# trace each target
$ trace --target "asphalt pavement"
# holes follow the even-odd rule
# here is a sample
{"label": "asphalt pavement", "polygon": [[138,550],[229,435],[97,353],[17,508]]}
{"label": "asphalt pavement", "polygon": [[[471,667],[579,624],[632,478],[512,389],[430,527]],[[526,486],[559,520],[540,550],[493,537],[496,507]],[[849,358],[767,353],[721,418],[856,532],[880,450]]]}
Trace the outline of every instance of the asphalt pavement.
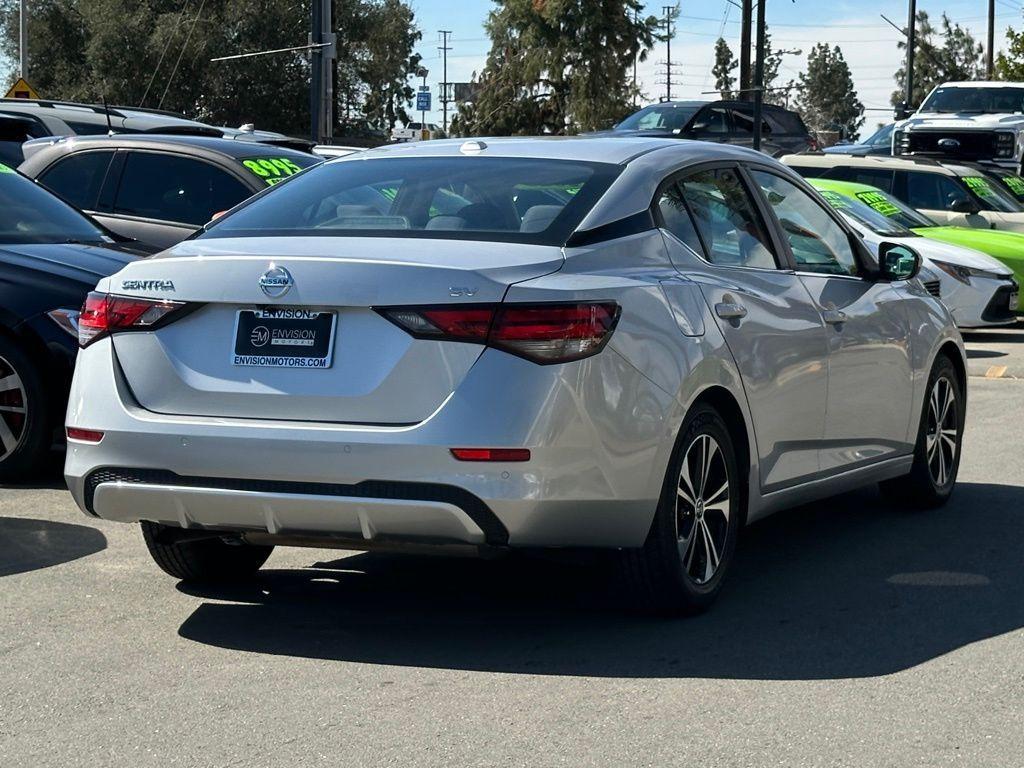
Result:
{"label": "asphalt pavement", "polygon": [[[150,563],[137,528],[85,518],[62,488],[57,462],[25,486],[0,488],[0,766],[626,766],[1019,766],[1024,760],[1024,478],[1017,449],[1024,412],[1024,382],[984,372],[971,378],[968,424],[959,486],[949,506],[918,514],[887,505],[872,488],[776,515],[746,530],[734,573],[714,610],[694,619],[666,621],[631,614],[601,561],[519,558],[495,561],[419,558],[296,549],[275,551],[258,581],[246,587],[199,590],[178,585]],[[982,360],[1024,378],[1023,329],[970,340],[973,374]]]}

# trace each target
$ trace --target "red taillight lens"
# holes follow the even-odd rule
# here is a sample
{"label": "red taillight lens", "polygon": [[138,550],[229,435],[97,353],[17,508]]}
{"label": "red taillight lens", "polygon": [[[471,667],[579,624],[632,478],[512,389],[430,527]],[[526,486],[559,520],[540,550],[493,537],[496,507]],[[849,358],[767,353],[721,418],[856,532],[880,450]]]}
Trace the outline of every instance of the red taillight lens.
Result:
{"label": "red taillight lens", "polygon": [[168,301],[126,297],[95,292],[91,292],[86,299],[79,317],[78,333],[80,346],[84,347],[93,341],[107,334],[127,330],[147,330],[166,321],[169,315],[185,306],[183,302]]}
{"label": "red taillight lens", "polygon": [[562,363],[587,357],[600,351],[612,332],[618,317],[619,307],[613,302],[568,304],[514,304],[453,307],[425,307],[385,308],[378,311],[415,337],[486,344],[539,363]]}
{"label": "red taillight lens", "polygon": [[522,462],[530,460],[531,454],[529,449],[521,448],[451,448],[451,452],[454,457],[461,461],[506,462]]}
{"label": "red taillight lens", "polygon": [[66,434],[68,439],[76,441],[97,444],[103,440],[104,432],[97,430],[93,430],[74,427],[66,427]]}

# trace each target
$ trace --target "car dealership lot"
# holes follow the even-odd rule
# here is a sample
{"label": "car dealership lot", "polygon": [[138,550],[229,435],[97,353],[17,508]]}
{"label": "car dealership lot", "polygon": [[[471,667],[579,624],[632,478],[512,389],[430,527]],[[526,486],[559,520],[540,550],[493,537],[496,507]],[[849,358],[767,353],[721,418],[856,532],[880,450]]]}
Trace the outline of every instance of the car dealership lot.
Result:
{"label": "car dealership lot", "polygon": [[[60,485],[58,464],[39,483],[0,491],[0,762],[5,765],[668,765],[1013,765],[1024,748],[1024,581],[1020,576],[1024,533],[1024,478],[1015,447],[1024,410],[1024,381],[971,378],[962,474],[951,504],[931,513],[910,513],[886,504],[870,489],[774,516],[748,529],[724,598],[707,614],[690,620],[657,620],[624,614],[600,563],[526,558],[498,562],[397,558],[322,550],[278,550],[252,586],[179,590],[150,561],[136,528],[82,517]],[[970,361],[1024,372],[1024,330],[969,336]]]}

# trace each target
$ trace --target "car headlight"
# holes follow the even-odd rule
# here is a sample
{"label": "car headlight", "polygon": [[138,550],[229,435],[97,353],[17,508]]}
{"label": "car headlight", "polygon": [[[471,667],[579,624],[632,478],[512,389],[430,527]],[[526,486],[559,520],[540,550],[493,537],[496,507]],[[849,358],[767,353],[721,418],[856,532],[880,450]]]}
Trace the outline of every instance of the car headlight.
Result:
{"label": "car headlight", "polygon": [[996,134],[996,157],[1013,157],[1015,153],[1016,137],[1015,132],[999,131]]}
{"label": "car headlight", "polygon": [[970,277],[993,279],[1002,279],[1002,275],[991,271],[957,265],[932,259],[931,263],[938,268],[952,277],[965,284],[970,285]]}
{"label": "car headlight", "polygon": [[70,335],[77,340],[79,336],[79,329],[78,331],[80,311],[76,309],[61,308],[50,311],[46,313],[56,324]]}
{"label": "car headlight", "polygon": [[908,135],[905,131],[899,130],[894,132],[893,139],[893,153],[897,155],[905,153],[909,151],[910,140]]}

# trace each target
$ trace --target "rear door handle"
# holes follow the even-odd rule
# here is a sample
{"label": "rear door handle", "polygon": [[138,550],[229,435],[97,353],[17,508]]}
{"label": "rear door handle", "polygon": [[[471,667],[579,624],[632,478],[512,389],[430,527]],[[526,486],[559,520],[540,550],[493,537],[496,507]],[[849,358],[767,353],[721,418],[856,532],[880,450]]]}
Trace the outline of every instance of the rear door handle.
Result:
{"label": "rear door handle", "polygon": [[741,305],[734,303],[716,303],[715,308],[716,313],[721,319],[730,320],[744,318],[747,314],[746,308]]}
{"label": "rear door handle", "polygon": [[832,325],[842,324],[848,320],[848,316],[843,312],[839,310],[824,310],[822,314],[825,323]]}

